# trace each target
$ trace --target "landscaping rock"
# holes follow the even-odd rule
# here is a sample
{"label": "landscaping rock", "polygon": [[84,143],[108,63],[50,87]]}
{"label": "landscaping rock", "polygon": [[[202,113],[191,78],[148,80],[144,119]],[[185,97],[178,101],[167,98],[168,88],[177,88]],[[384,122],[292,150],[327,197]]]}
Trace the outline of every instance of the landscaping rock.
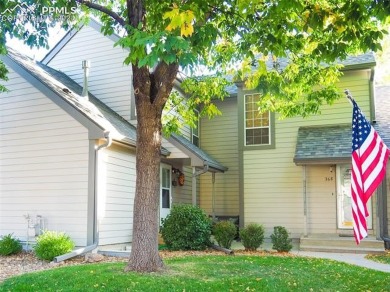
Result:
{"label": "landscaping rock", "polygon": [[100,262],[104,260],[105,257],[103,255],[95,253],[87,253],[85,256],[85,262],[90,263]]}

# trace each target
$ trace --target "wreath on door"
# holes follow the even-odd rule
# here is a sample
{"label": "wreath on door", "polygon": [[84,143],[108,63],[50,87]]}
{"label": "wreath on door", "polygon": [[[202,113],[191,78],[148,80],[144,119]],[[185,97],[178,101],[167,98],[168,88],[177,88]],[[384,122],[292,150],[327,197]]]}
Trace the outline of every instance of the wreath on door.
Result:
{"label": "wreath on door", "polygon": [[178,182],[179,186],[183,186],[185,181],[185,177],[184,173],[180,173],[180,175],[178,177]]}

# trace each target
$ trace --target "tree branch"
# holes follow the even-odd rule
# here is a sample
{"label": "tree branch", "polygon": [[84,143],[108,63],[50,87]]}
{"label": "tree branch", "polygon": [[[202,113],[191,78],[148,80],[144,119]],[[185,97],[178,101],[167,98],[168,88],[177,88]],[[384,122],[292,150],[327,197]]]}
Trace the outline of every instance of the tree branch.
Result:
{"label": "tree branch", "polygon": [[151,94],[152,102],[157,106],[163,108],[166,102],[173,87],[173,83],[177,75],[179,67],[179,64],[176,62],[169,64],[164,63],[166,62],[159,62],[152,75],[151,82],[152,80],[151,89]]}
{"label": "tree branch", "polygon": [[90,8],[104,13],[110,16],[120,24],[120,25],[125,26],[125,21],[121,16],[104,6],[94,3],[93,3],[89,0],[74,0],[78,3],[86,6]]}

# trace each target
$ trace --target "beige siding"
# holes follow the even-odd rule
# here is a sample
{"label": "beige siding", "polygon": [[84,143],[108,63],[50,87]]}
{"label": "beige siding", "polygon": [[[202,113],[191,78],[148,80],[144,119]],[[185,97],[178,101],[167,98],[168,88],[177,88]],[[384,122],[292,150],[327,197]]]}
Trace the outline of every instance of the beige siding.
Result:
{"label": "beige siding", "polygon": [[0,94],[0,106],[1,110],[0,123],[0,235],[12,233],[21,240],[26,240],[27,228],[27,222],[23,216],[29,214],[33,219],[37,215],[43,216],[45,220],[45,227],[50,230],[65,231],[79,246],[86,245],[87,239],[87,207],[88,175],[88,135],[87,130],[17,74],[11,71],[9,75],[10,81],[5,84],[11,92]]}
{"label": "beige siding", "polygon": [[[229,168],[227,172],[223,173],[217,173],[215,183],[215,214],[220,216],[224,215],[237,216],[239,213],[239,174],[238,151],[237,110],[237,99],[230,98],[218,103],[218,108],[222,111],[222,115],[210,120],[205,118],[201,120],[201,130],[200,137],[201,147],[214,158],[223,165]],[[212,176],[209,172],[200,176],[200,205],[207,213],[212,214]]]}
{"label": "beige siding", "polygon": [[112,145],[109,149],[105,149],[99,158],[99,181],[98,198],[99,238],[99,245],[131,242],[133,225],[133,207],[135,191],[135,180],[136,176],[135,161],[135,151],[127,148]]}
{"label": "beige siding", "polygon": [[[265,225],[267,237],[272,233],[273,226],[280,225],[285,226],[291,233],[293,237],[299,237],[303,232],[303,208],[302,167],[293,164],[298,127],[303,126],[341,124],[351,123],[352,108],[347,99],[343,97],[332,106],[323,106],[321,114],[305,119],[299,117],[280,120],[276,118],[275,132],[276,136],[276,148],[267,150],[249,150],[243,152],[244,178],[244,205],[245,223],[256,222]],[[370,114],[369,101],[369,71],[359,71],[357,72],[347,72],[338,85],[340,90],[348,88],[368,118]],[[322,213],[331,214],[335,212],[336,205],[328,201],[323,207]],[[313,225],[318,219],[312,218]],[[318,208],[317,204],[313,204],[313,208]],[[330,218],[333,223],[335,219]]]}
{"label": "beige siding", "polygon": [[48,65],[67,74],[71,78],[82,86],[83,84],[83,71],[81,64],[83,60],[90,60],[91,64],[88,88],[89,91],[126,119],[130,120],[131,95],[132,89],[132,74],[131,67],[124,65],[123,62],[129,53],[119,47],[113,47],[114,42],[89,26],[85,26],[80,30],[50,62]]}
{"label": "beige siding", "polygon": [[190,167],[184,167],[180,170],[184,173],[185,177],[185,182],[183,186],[172,186],[172,198],[173,204],[191,204],[192,202],[192,168]]}

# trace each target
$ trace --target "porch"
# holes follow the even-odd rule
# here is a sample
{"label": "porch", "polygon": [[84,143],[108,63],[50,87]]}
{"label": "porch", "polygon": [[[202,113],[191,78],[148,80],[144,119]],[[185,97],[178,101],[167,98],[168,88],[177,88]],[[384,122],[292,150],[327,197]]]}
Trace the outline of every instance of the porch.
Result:
{"label": "porch", "polygon": [[342,236],[335,234],[310,234],[307,236],[302,236],[300,239],[299,250],[304,251],[309,251],[339,253],[357,253],[361,254],[372,253],[384,253],[385,249],[384,247],[384,243],[382,240],[378,240],[373,236],[369,236],[361,241],[359,245],[357,245],[353,236]]}

